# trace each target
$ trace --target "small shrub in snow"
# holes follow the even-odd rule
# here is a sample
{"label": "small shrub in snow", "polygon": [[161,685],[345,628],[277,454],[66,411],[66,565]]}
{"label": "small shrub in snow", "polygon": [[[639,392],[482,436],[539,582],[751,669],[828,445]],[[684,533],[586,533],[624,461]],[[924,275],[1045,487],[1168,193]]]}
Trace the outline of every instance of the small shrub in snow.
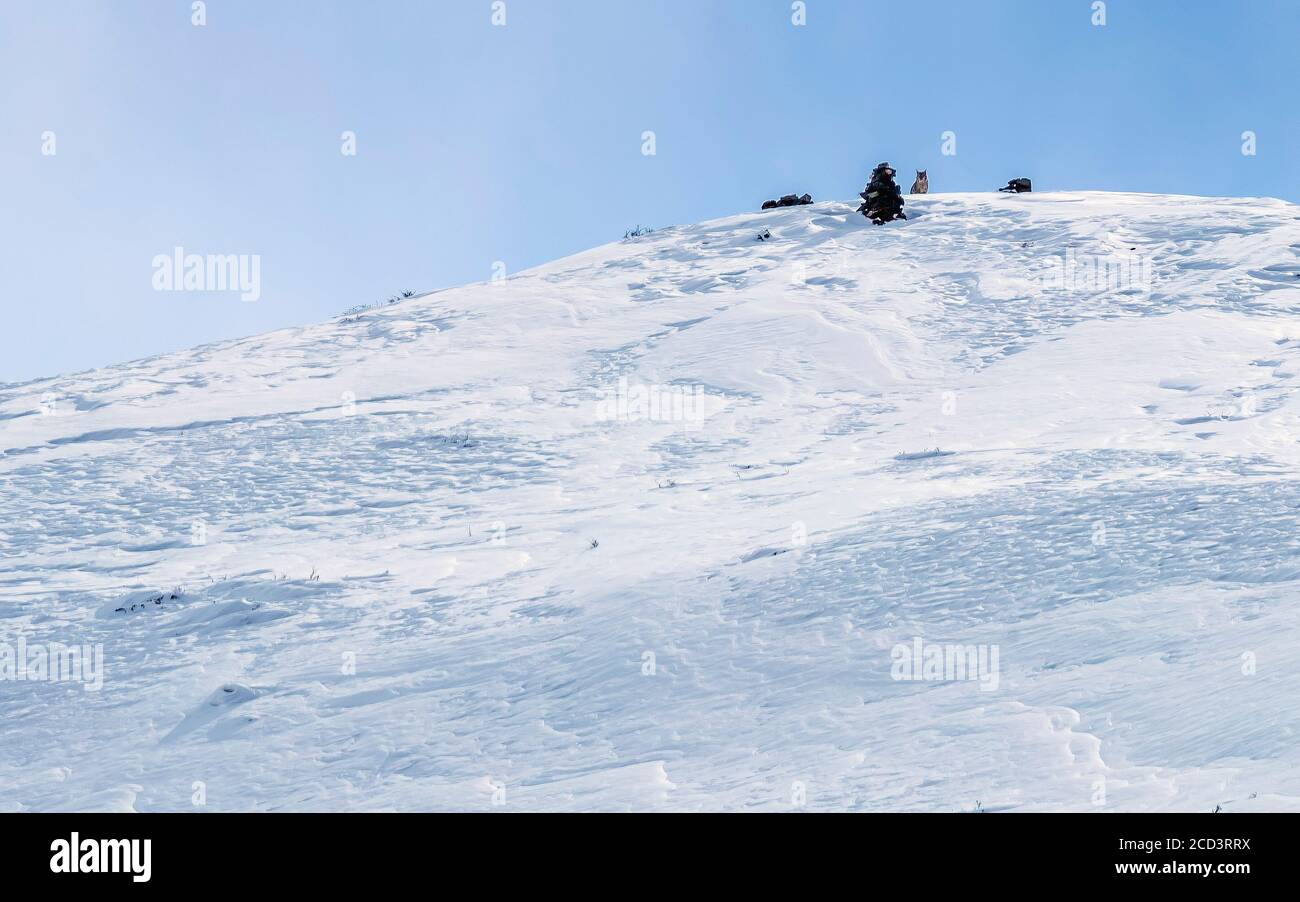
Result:
{"label": "small shrub in snow", "polygon": [[859,196],[864,200],[858,211],[877,225],[896,220],[908,218],[903,211],[904,201],[899,187],[895,181],[896,171],[886,162],[882,162],[873,170],[869,184]]}
{"label": "small shrub in snow", "polygon": [[341,313],[339,322],[345,324],[359,321],[362,313],[386,305],[392,305],[401,300],[412,298],[416,296],[416,292],[409,290],[403,290],[387,299],[386,302],[377,302],[370,304],[363,304],[352,306]]}

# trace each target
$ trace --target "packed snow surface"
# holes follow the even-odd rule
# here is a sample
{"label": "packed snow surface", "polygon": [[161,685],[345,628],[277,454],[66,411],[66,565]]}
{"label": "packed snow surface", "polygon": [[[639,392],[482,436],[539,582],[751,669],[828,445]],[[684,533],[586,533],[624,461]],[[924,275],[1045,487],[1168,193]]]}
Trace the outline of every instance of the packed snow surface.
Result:
{"label": "packed snow surface", "polygon": [[[741,215],[624,240],[502,280],[438,292],[319,324],[0,390],[0,643],[102,645],[103,684],[11,678],[0,683],[0,810],[930,810],[934,811],[1300,809],[1300,391],[1300,207],[1273,200],[1063,193],[910,197],[907,221],[874,228],[844,202]],[[900,653],[951,646],[978,651],[981,678],[897,668]]]}

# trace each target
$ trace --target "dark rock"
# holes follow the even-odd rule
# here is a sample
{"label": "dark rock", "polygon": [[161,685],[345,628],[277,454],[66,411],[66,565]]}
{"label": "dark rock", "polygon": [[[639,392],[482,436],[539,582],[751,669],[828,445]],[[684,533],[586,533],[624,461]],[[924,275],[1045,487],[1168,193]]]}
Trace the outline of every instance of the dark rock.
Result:
{"label": "dark rock", "polygon": [[813,203],[812,195],[806,194],[802,196],[791,194],[783,196],[778,200],[770,200],[763,203],[762,209],[765,210],[803,205],[808,205]]}

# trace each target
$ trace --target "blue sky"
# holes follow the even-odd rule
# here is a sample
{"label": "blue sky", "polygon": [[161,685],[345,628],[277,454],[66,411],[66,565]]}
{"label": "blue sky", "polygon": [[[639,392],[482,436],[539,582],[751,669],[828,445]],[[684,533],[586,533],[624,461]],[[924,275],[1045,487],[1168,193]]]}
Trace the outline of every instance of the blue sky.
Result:
{"label": "blue sky", "polygon": [[[0,382],[70,372],[317,320],[404,289],[422,290],[490,278],[496,260],[512,272],[619,238],[632,225],[665,226],[755,209],[763,199],[798,191],[823,199],[852,199],[875,163],[888,158],[905,174],[928,167],[933,192],[991,190],[1015,175],[1031,176],[1038,190],[1084,189],[1300,198],[1300,0],[1108,0],[1104,27],[1093,26],[1092,0],[806,0],[807,25],[793,26],[790,0],[505,0],[506,26],[492,25],[492,0],[207,0],[205,26],[193,26],[191,0],[5,0],[0,8],[0,304]],[[155,292],[153,259],[178,245],[195,254],[259,254],[262,298],[247,304],[230,292]],[[1241,154],[1246,129],[1259,135],[1256,156]],[[956,156],[939,152],[945,131],[956,133]],[[356,133],[356,156],[341,153],[344,131]],[[641,153],[645,131],[655,132],[655,156]]]}

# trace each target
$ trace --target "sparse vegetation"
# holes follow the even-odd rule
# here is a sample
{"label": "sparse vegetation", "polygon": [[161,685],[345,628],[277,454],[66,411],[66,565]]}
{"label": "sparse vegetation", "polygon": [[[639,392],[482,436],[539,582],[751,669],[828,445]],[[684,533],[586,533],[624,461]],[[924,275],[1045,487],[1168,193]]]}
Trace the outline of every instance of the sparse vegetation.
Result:
{"label": "sparse vegetation", "polygon": [[942,450],[941,448],[936,447],[932,449],[917,452],[900,452],[895,455],[895,460],[905,462],[910,461],[914,461],[953,456],[956,452]]}
{"label": "sparse vegetation", "polygon": [[389,297],[384,301],[367,304],[362,304],[351,307],[339,314],[339,323],[344,324],[359,321],[362,313],[384,306],[395,304],[399,301],[416,297],[416,292],[408,289],[399,292]]}
{"label": "sparse vegetation", "polygon": [[170,593],[162,592],[128,603],[114,609],[114,613],[126,614],[139,612],[162,606],[166,603],[180,599],[183,594],[181,587],[175,587]]}
{"label": "sparse vegetation", "polygon": [[655,229],[638,225],[634,228],[626,231],[623,236],[624,240],[646,236],[654,233]]}

